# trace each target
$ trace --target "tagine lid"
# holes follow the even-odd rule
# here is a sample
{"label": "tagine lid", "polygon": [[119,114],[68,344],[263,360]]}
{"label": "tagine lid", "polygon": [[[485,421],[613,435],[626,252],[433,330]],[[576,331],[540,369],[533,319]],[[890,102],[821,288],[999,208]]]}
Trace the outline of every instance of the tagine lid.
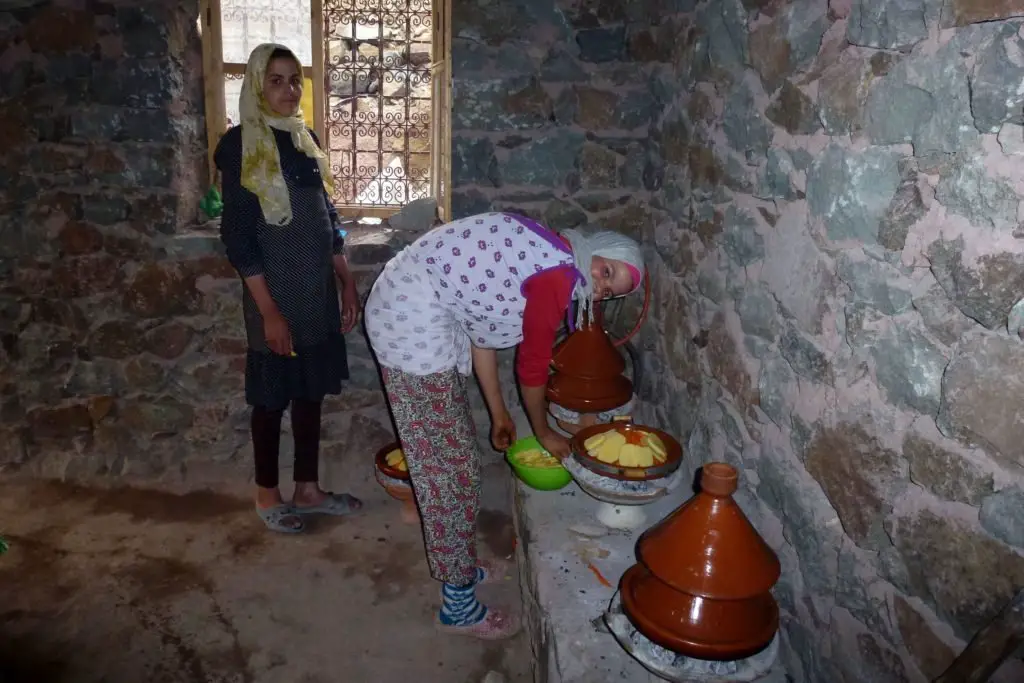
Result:
{"label": "tagine lid", "polygon": [[737,487],[738,474],[735,468],[725,463],[710,463],[703,466],[701,474],[701,490],[663,521],[646,532],[638,543],[637,554],[639,561],[655,576],[675,589],[693,595],[710,599],[735,600],[745,599],[769,591],[779,578],[781,569],[778,557],[753,527],[732,496]]}
{"label": "tagine lid", "polygon": [[556,372],[583,379],[611,379],[625,372],[625,362],[621,355],[615,348],[606,332],[595,324],[591,324],[572,333],[556,347],[551,362]]}

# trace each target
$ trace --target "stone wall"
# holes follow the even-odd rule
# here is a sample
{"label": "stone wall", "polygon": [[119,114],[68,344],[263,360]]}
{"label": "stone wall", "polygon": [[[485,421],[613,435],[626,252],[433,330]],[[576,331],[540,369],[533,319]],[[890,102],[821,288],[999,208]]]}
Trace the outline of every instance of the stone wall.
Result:
{"label": "stone wall", "polygon": [[[632,200],[633,211],[650,217],[641,231],[655,278],[655,301],[642,337],[644,415],[686,437],[686,468],[721,459],[741,468],[741,503],[780,555],[784,571],[777,592],[783,612],[786,665],[796,681],[922,681],[937,676],[972,635],[1024,584],[1024,349],[1015,302],[1024,296],[1024,137],[1024,35],[1022,2],[839,0],[724,0],[677,6],[659,25],[674,38],[669,50],[653,53],[672,68],[678,92],[651,131],[653,152],[664,160],[663,182]],[[1005,681],[1024,679],[1017,660],[1003,667]]]}
{"label": "stone wall", "polygon": [[[676,74],[668,61],[677,39],[672,27],[652,28],[662,14],[679,9],[687,0],[556,0],[553,4],[529,0],[495,3],[453,0],[452,35],[453,108],[452,113],[452,214],[456,218],[492,210],[510,211],[531,217],[557,230],[586,225],[604,225],[638,233],[651,221],[645,199],[662,186],[663,164],[660,145],[652,136],[652,125],[678,90]],[[514,352],[503,352],[500,357],[502,380],[510,402],[518,402],[513,369]],[[487,422],[482,398],[474,391],[471,396],[481,429]],[[636,320],[627,312],[623,319]]]}
{"label": "stone wall", "polygon": [[453,96],[452,206],[455,218],[493,209],[520,212],[561,230],[590,221],[619,225],[644,219],[629,198],[661,186],[661,165],[649,136],[650,126],[669,99],[671,68],[659,61],[674,48],[675,36],[669,31],[649,28],[662,12],[675,6],[674,0],[644,0],[636,3],[613,0],[544,3],[533,0],[493,3],[454,0],[452,24]]}
{"label": "stone wall", "polygon": [[[216,224],[199,225],[198,202],[207,187],[200,48],[196,1],[104,2],[93,0],[38,2],[20,0],[0,5],[0,225],[0,471],[22,470],[54,476],[151,475],[181,470],[193,461],[248,459],[247,413],[242,394],[245,344],[240,311],[240,282],[221,254]],[[377,374],[363,339],[351,334],[353,378],[343,396],[328,403],[324,432],[328,457],[350,443],[378,443],[390,434]],[[366,287],[379,262],[393,253],[388,234],[354,235],[353,257]]]}

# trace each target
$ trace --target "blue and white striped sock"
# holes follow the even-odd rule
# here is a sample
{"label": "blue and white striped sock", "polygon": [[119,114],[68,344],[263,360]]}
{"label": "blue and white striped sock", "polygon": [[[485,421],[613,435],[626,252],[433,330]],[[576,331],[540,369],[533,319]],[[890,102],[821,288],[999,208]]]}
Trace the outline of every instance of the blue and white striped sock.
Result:
{"label": "blue and white striped sock", "polygon": [[476,581],[472,583],[461,587],[446,583],[442,586],[442,606],[440,612],[440,620],[442,624],[453,626],[469,626],[484,620],[488,609],[480,603],[475,595]]}

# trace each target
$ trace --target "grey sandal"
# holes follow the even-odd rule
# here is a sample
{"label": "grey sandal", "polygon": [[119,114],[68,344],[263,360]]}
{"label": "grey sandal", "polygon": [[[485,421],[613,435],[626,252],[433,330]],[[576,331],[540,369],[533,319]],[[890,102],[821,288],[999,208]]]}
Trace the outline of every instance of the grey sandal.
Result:
{"label": "grey sandal", "polygon": [[301,533],[305,527],[303,520],[290,505],[282,503],[268,508],[262,508],[256,505],[256,511],[268,529],[276,532],[290,534]]}
{"label": "grey sandal", "polygon": [[362,508],[362,501],[347,493],[338,494],[325,491],[326,497],[320,504],[312,506],[301,506],[293,504],[292,509],[299,514],[322,514],[338,516],[344,516],[354,513]]}

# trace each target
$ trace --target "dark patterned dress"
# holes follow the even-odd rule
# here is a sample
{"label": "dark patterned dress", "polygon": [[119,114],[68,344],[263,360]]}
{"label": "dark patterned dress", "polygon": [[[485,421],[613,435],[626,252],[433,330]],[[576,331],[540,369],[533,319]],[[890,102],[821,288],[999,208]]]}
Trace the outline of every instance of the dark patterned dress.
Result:
{"label": "dark patterned dress", "polygon": [[221,236],[230,262],[242,278],[263,274],[272,297],[289,326],[295,357],[287,357],[271,352],[265,342],[262,316],[247,286],[243,286],[243,311],[248,343],[245,392],[247,404],[274,410],[286,407],[293,400],[319,401],[329,394],[338,394],[348,374],[345,342],[342,333],[338,290],[332,257],[343,252],[344,243],[336,211],[325,191],[317,163],[294,147],[289,133],[274,129],[284,176],[290,195],[293,220],[283,227],[267,225],[256,195],[241,186],[241,127],[233,127],[222,137],[215,154],[215,162],[222,175],[224,209],[221,219]]}

